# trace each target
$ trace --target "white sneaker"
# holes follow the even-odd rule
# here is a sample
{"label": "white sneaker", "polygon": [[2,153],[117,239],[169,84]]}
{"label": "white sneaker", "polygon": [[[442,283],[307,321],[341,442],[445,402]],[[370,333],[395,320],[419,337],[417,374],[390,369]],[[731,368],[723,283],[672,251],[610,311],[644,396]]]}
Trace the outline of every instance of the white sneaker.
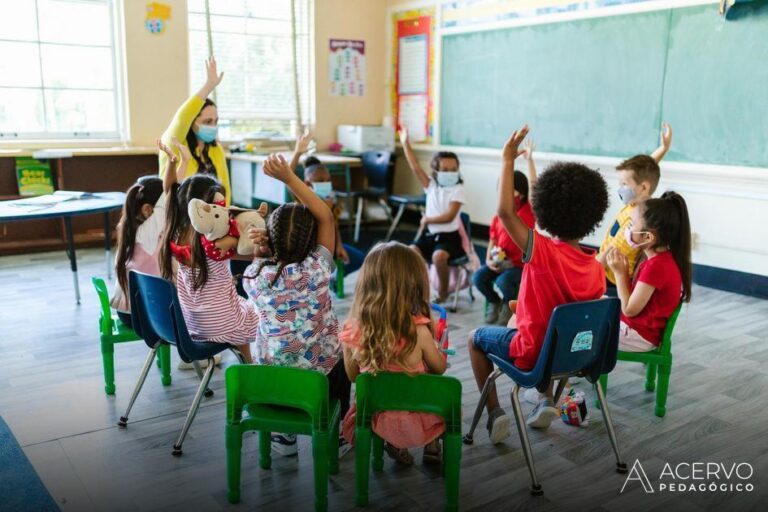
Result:
{"label": "white sneaker", "polygon": [[297,455],[298,449],[297,436],[293,434],[273,434],[271,437],[271,444],[273,452],[285,457]]}
{"label": "white sneaker", "polygon": [[[187,363],[183,361],[179,361],[177,368],[179,370],[185,371],[194,369],[193,363]],[[221,362],[222,358],[222,354],[215,354],[214,359],[215,365],[218,366]],[[206,369],[208,365],[208,360],[200,360],[198,362],[201,369]]]}
{"label": "white sneaker", "polygon": [[553,421],[559,417],[558,411],[554,406],[552,400],[547,398],[538,403],[538,404],[528,417],[526,422],[529,427],[540,429],[545,429],[549,427]]}
{"label": "white sneaker", "polygon": [[538,405],[540,402],[546,398],[546,394],[539,393],[536,388],[526,388],[523,393],[523,401],[530,404],[534,405]]}
{"label": "white sneaker", "polygon": [[497,408],[490,412],[488,417],[487,428],[492,444],[499,444],[510,436],[510,422],[509,418],[499,406]]}

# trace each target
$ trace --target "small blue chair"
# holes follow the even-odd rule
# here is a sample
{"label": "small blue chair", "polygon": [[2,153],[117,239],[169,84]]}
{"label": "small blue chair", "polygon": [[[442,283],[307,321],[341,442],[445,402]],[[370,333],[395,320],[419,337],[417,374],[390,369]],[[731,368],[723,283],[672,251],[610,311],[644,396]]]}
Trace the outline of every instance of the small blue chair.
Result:
{"label": "small blue chair", "polygon": [[394,162],[392,153],[388,151],[369,151],[362,154],[361,158],[363,170],[367,179],[367,186],[365,190],[347,192],[341,191],[336,193],[337,197],[347,199],[357,199],[354,234],[354,241],[358,243],[365,201],[377,201],[382,208],[389,222],[392,223],[391,211],[386,199],[392,191],[394,179]]}
{"label": "small blue chair", "polygon": [[[470,302],[475,302],[472,283],[472,271],[469,266],[470,262],[469,255],[465,255],[448,261],[448,267],[459,267],[460,273],[457,282],[457,286],[454,292],[453,304],[451,311],[456,313],[458,306],[459,294],[461,290],[459,285],[466,279],[469,284],[468,289]],[[471,244],[471,225],[470,216],[464,212],[460,212],[460,219]]]}
{"label": "small blue chair", "polygon": [[[156,351],[160,343],[168,343],[176,346],[179,356],[184,362],[192,363],[201,378],[201,382],[188,412],[180,435],[173,447],[173,456],[183,455],[182,446],[183,442],[199,407],[203,394],[210,396],[214,393],[207,389],[215,368],[214,356],[226,350],[232,350],[240,362],[244,362],[240,353],[231,345],[220,343],[194,342],[189,335],[181,309],[175,286],[171,282],[156,276],[130,271],[129,278],[130,299],[134,329],[142,335],[151,349],[145,363],[126,412],[120,419],[119,426],[127,426],[128,415],[149,371]],[[203,376],[197,362],[207,359],[208,365]]]}
{"label": "small blue chair", "polygon": [[482,414],[490,390],[499,376],[506,373],[515,383],[510,394],[521,443],[532,481],[530,491],[533,496],[542,496],[543,491],[536,474],[532,453],[518,395],[520,388],[535,388],[544,393],[553,379],[559,380],[554,399],[556,404],[569,377],[576,376],[585,378],[594,385],[600,403],[604,421],[616,459],[616,472],[627,473],[627,467],[621,458],[615,433],[603,390],[599,383],[600,376],[611,372],[616,365],[618,348],[620,301],[615,298],[605,298],[596,300],[562,305],[554,308],[536,365],[532,370],[526,371],[515,367],[510,360],[490,354],[490,358],[498,367],[489,377],[484,386],[469,432],[464,438],[464,444],[472,444],[474,431]]}
{"label": "small blue chair", "polygon": [[426,194],[416,195],[411,195],[391,194],[388,199],[390,203],[398,205],[398,209],[396,214],[384,239],[384,241],[389,241],[394,233],[407,207],[412,206],[416,206],[422,213],[426,204]]}

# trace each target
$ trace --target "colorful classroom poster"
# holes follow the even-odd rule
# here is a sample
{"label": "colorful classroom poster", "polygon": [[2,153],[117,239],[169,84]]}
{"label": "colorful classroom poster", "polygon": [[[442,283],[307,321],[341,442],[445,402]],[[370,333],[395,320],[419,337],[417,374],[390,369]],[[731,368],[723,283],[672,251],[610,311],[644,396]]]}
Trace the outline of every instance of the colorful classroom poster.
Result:
{"label": "colorful classroom poster", "polygon": [[431,143],[433,138],[434,58],[434,8],[398,12],[393,15],[392,72],[392,112],[398,128],[407,128],[411,141],[421,143]]}
{"label": "colorful classroom poster", "polygon": [[329,62],[330,66],[331,94],[335,96],[364,96],[366,88],[365,81],[365,42],[360,40],[353,40],[331,39]]}
{"label": "colorful classroom poster", "polygon": [[24,196],[33,196],[50,194],[54,192],[54,185],[49,162],[25,157],[18,157],[16,160],[16,170],[19,195]]}

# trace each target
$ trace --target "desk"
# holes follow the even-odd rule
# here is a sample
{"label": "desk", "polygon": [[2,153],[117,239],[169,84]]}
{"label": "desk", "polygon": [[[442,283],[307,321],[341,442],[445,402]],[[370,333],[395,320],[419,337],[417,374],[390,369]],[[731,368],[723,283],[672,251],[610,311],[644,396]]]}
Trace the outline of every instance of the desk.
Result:
{"label": "desk", "polygon": [[18,205],[24,200],[0,201],[0,223],[57,218],[63,218],[66,233],[67,251],[74,282],[76,301],[80,305],[80,295],[77,271],[77,265],[73,232],[72,227],[72,217],[100,213],[104,213],[105,246],[107,270],[107,276],[111,275],[112,262],[111,257],[111,226],[109,215],[111,211],[122,208],[125,200],[125,194],[121,192],[107,192],[95,194],[91,197],[80,199],[73,199],[50,206],[36,206]]}
{"label": "desk", "polygon": [[[259,202],[264,201],[275,204],[282,204],[290,200],[290,194],[282,183],[265,175],[260,167],[269,155],[261,154],[237,153],[229,153],[227,157],[229,161],[230,183],[232,190],[232,204],[248,208],[258,207]],[[347,191],[351,190],[351,168],[362,167],[362,160],[357,157],[318,153],[314,155],[327,167],[332,174],[343,174],[345,179],[345,187]],[[290,162],[291,153],[280,153]],[[307,157],[303,156],[300,162],[303,163]]]}

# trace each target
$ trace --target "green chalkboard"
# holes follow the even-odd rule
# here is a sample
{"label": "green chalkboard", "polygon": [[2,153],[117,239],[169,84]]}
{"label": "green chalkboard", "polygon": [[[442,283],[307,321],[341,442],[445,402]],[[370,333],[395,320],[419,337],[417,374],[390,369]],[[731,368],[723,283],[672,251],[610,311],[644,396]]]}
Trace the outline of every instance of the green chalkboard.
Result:
{"label": "green chalkboard", "polygon": [[768,7],[756,5],[733,21],[723,21],[714,4],[694,7],[451,35],[443,37],[440,118],[441,143],[449,145],[500,148],[511,131],[528,121],[540,151],[611,156],[627,156],[656,148],[661,120],[671,121],[676,132],[670,159],[736,165],[768,165]]}

